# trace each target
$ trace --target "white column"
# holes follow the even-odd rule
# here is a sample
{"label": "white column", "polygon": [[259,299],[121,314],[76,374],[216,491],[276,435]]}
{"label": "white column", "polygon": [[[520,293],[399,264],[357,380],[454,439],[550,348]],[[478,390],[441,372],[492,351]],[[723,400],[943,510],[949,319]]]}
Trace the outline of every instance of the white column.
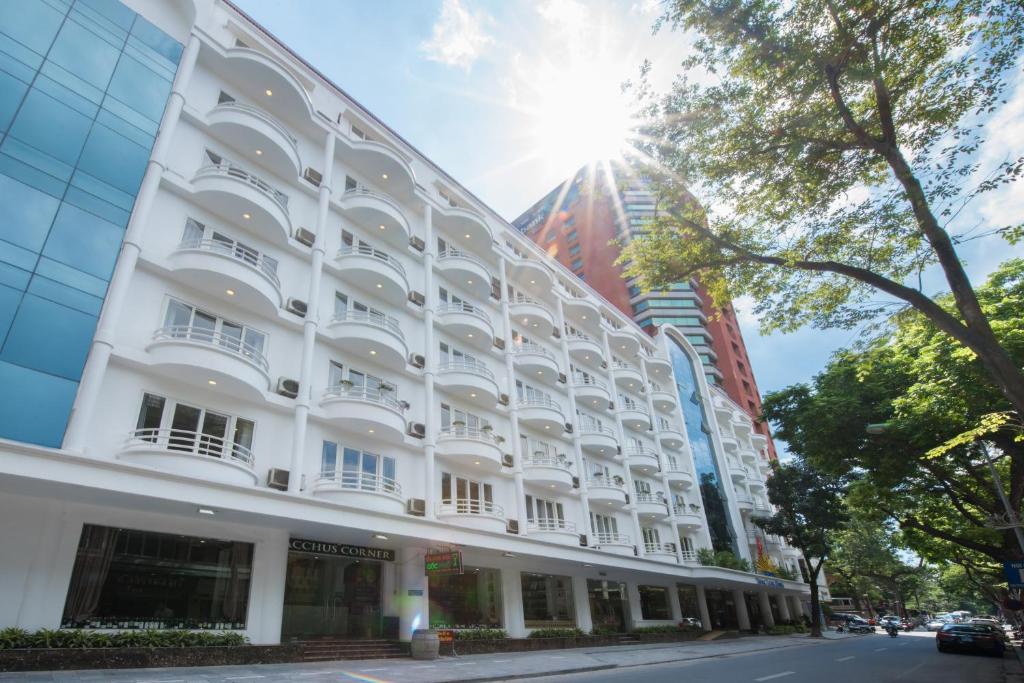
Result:
{"label": "white column", "polygon": [[587,578],[583,576],[572,576],[572,588],[574,601],[576,621],[576,627],[588,634],[593,628],[592,616],[589,601],[589,593],[587,583]]}
{"label": "white column", "polygon": [[758,594],[759,605],[763,624],[768,627],[773,627],[775,624],[774,616],[771,609],[769,593],[766,591],[759,591]]}
{"label": "white column", "polygon": [[249,627],[247,631],[254,644],[271,645],[280,643],[283,614],[283,606],[287,568],[288,550],[288,532],[281,530],[266,530],[264,537],[255,543],[253,558],[253,572],[250,590],[250,606],[248,614]]}
{"label": "white column", "polygon": [[502,568],[500,572],[503,592],[504,627],[509,637],[516,638],[526,637],[526,631],[523,608],[521,577],[518,569]]}
{"label": "white column", "polygon": [[642,606],[639,593],[637,582],[626,582],[626,591],[631,624],[630,625],[631,629],[637,627],[643,620]]}
{"label": "white column", "polygon": [[[659,463],[659,470],[661,474],[662,484],[667,501],[671,527],[673,532],[676,558],[678,564],[682,564],[682,546],[679,526],[675,516],[673,498],[670,481],[667,474],[668,466],[668,460],[661,442],[658,420],[658,414],[655,409],[652,396],[652,389],[648,374],[645,360],[641,358],[640,366],[648,410],[652,424],[655,446]],[[678,605],[678,596],[675,597]]]}
{"label": "white column", "polygon": [[779,611],[780,620],[784,622],[788,622],[792,620],[792,617],[789,610],[788,597],[784,594],[780,594],[776,596],[776,600]]}
{"label": "white column", "polygon": [[148,225],[151,211],[166,164],[168,151],[185,102],[185,92],[188,88],[199,53],[200,40],[192,33],[184,49],[147,166],[135,200],[133,211],[126,229],[120,254],[110,281],[88,357],[81,376],[75,402],[72,409],[64,439],[64,448],[84,453],[86,432],[90,426],[113,347],[115,333],[141,249],[141,236]]}
{"label": "white column", "polygon": [[678,589],[674,583],[668,589],[668,596],[671,615],[672,620],[678,624],[682,619],[682,612],[679,597]]}
{"label": "white column", "polygon": [[560,333],[560,346],[566,375],[569,406],[569,421],[575,424],[572,435],[574,459],[579,486],[581,503],[583,514],[583,524],[579,531],[587,536],[590,544],[590,508],[586,477],[587,473],[584,471],[580,430],[577,419],[577,408],[574,384],[574,375],[571,357],[569,353],[563,300],[558,296],[557,301],[557,322]]}
{"label": "white column", "polygon": [[425,431],[424,448],[425,516],[429,519],[434,519],[437,513],[438,483],[436,472],[436,445],[441,424],[437,418],[439,412],[435,395],[435,379],[439,349],[438,345],[435,341],[434,318],[437,306],[438,292],[434,282],[433,266],[436,255],[437,241],[434,236],[432,221],[432,206],[428,204],[424,209],[424,295],[425,299],[424,318],[425,331],[423,352],[425,361],[424,373],[425,395]]}
{"label": "white column", "polygon": [[414,547],[402,547],[397,555],[399,561],[396,599],[400,625],[400,641],[410,641],[414,630],[429,627],[429,590],[424,564],[424,550]]}
{"label": "white column", "polygon": [[335,135],[328,130],[325,140],[324,147],[322,179],[318,192],[318,206],[315,230],[316,238],[313,246],[307,302],[307,311],[303,324],[302,359],[300,369],[299,388],[294,415],[292,449],[290,461],[288,492],[297,494],[301,488],[305,461],[307,422],[312,399],[312,376],[316,336],[319,327],[320,303],[320,291],[325,250],[334,161]]}
{"label": "white column", "polygon": [[707,605],[705,587],[702,585],[696,585],[696,596],[702,630],[709,633],[712,629],[712,626],[709,611]]}
{"label": "white column", "polygon": [[743,589],[735,589],[733,592],[734,606],[736,611],[738,626],[741,631],[748,631],[752,628],[745,600],[745,595]]}
{"label": "white column", "polygon": [[507,393],[510,398],[509,407],[514,465],[514,479],[516,502],[516,515],[518,522],[520,535],[526,535],[527,517],[525,503],[525,494],[522,461],[523,455],[521,445],[514,366],[514,354],[512,340],[512,330],[508,298],[507,261],[504,256],[499,256],[499,271],[501,287],[501,307],[503,323],[503,335],[505,343],[504,357],[507,379]]}

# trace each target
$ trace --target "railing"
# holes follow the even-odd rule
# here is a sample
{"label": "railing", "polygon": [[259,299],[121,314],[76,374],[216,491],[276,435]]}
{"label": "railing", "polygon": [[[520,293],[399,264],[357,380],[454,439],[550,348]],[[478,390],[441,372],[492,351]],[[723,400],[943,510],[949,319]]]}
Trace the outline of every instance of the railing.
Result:
{"label": "railing", "polygon": [[581,434],[586,433],[595,433],[615,437],[615,432],[612,428],[599,423],[586,421],[579,424],[578,429]]}
{"label": "railing", "polygon": [[343,383],[326,388],[323,399],[338,399],[355,400],[382,405],[396,411],[401,412],[401,404],[393,394],[393,391],[363,386],[354,386]]}
{"label": "railing", "polygon": [[683,562],[689,562],[694,563],[698,562],[697,552],[693,550],[682,550],[680,552],[681,558]]}
{"label": "railing", "polygon": [[389,195],[369,189],[363,186],[357,186],[357,187],[345,190],[342,194],[342,198],[349,196],[368,196],[389,204],[393,207],[400,213],[403,213],[400,207]]}
{"label": "railing", "polygon": [[639,369],[627,363],[620,361],[612,361],[612,366],[614,370],[622,370],[635,372],[639,373]]}
{"label": "railing", "polygon": [[217,105],[216,109],[225,108],[235,109],[249,113],[265,121],[292,142],[293,146],[297,145],[297,139],[290,133],[286,127],[274,118],[262,110],[256,107],[234,101],[226,101]]}
{"label": "railing", "polygon": [[564,455],[555,455],[543,454],[539,455],[535,454],[524,457],[523,462],[524,466],[534,466],[553,467],[569,471],[573,463]]}
{"label": "railing", "polygon": [[526,295],[517,293],[509,299],[509,305],[524,304],[543,306],[542,302]]}
{"label": "railing", "polygon": [[466,372],[494,380],[494,374],[486,365],[479,361],[473,360],[464,359],[451,359],[441,362],[438,367],[438,372],[448,371],[459,372]]}
{"label": "railing", "polygon": [[491,444],[498,444],[497,438],[491,429],[485,429],[463,426],[452,426],[440,430],[439,435],[439,439],[456,439],[471,440]]}
{"label": "railing", "polygon": [[439,505],[439,513],[444,514],[464,514],[487,515],[502,518],[505,516],[503,507],[492,502],[473,499],[442,499]]}
{"label": "railing", "polygon": [[535,395],[524,397],[518,397],[516,403],[517,407],[543,407],[552,409],[561,412],[561,406],[548,396],[544,395]]}
{"label": "railing", "polygon": [[359,471],[323,470],[318,481],[322,483],[337,483],[341,488],[385,494],[395,497],[400,498],[402,493],[401,487],[394,479]]}
{"label": "railing", "polygon": [[598,486],[625,490],[625,480],[620,477],[617,479],[614,477],[593,476],[587,479],[588,486]]}
{"label": "railing", "polygon": [[753,506],[754,502],[752,497],[745,494],[737,493],[736,495],[737,503],[744,504],[749,506]]}
{"label": "railing", "polygon": [[386,252],[364,244],[358,245],[348,245],[341,248],[337,254],[337,258],[352,255],[370,256],[385,262],[397,271],[404,277],[406,277],[405,269],[399,261]]}
{"label": "railing", "polygon": [[667,500],[661,495],[644,492],[635,492],[633,495],[633,500],[638,503],[647,503],[665,505],[667,510]]}
{"label": "railing", "polygon": [[687,515],[699,515],[700,509],[698,505],[695,510],[687,504],[683,505],[673,505],[673,515],[677,517]]}
{"label": "railing", "polygon": [[513,351],[518,354],[536,354],[541,355],[555,361],[555,355],[547,349],[533,342],[515,342],[513,345]]}
{"label": "railing", "polygon": [[335,314],[331,320],[331,324],[350,322],[369,325],[383,329],[391,333],[404,340],[404,336],[401,330],[398,320],[392,317],[378,312],[366,311],[360,311],[348,309],[343,312]]}
{"label": "railing", "polygon": [[254,187],[277,203],[281,209],[288,213],[288,196],[268,183],[258,176],[231,162],[223,160],[219,163],[209,164],[201,167],[196,174],[196,178],[215,175],[226,176],[240,180]]}
{"label": "railing", "polygon": [[489,270],[487,264],[481,259],[473,254],[464,251],[456,248],[448,247],[438,253],[438,261],[441,261],[447,258],[457,258],[466,260],[475,263],[485,270]]}
{"label": "railing", "polygon": [[566,332],[566,339],[570,341],[575,340],[585,341],[594,343],[598,343],[592,337],[584,333],[578,332]]}
{"label": "railing", "polygon": [[250,449],[217,436],[188,430],[164,428],[137,429],[130,433],[124,444],[124,448],[143,446],[217,458],[236,462],[251,469],[253,465],[253,456]]}
{"label": "railing", "polygon": [[692,474],[688,467],[680,463],[674,457],[668,457],[666,464],[666,472],[680,474],[688,475],[692,476]]}
{"label": "railing", "polygon": [[447,313],[463,313],[472,315],[484,321],[489,323],[490,319],[486,312],[479,307],[466,302],[459,303],[450,303],[442,304],[437,307],[436,312],[439,315]]}
{"label": "railing", "polygon": [[273,260],[268,261],[266,257],[258,251],[233,243],[224,242],[219,240],[195,238],[183,240],[179,245],[178,250],[196,250],[207,251],[227,256],[244,264],[258,271],[273,283],[276,288],[280,290],[280,282],[276,270],[277,262]]}
{"label": "railing", "polygon": [[599,533],[593,534],[595,541],[595,545],[599,546],[604,545],[631,545],[630,539],[627,535],[615,533]]}
{"label": "railing", "polygon": [[573,384],[579,386],[591,386],[604,389],[607,389],[607,384],[601,380],[590,375],[574,374],[573,379]]}
{"label": "railing", "polygon": [[239,338],[206,328],[183,325],[161,327],[153,334],[153,341],[184,340],[220,348],[244,358],[264,371],[269,371],[269,365],[261,350]]}
{"label": "railing", "polygon": [[657,459],[658,456],[656,452],[646,447],[628,446],[623,451],[626,456],[635,457],[649,457]]}
{"label": "railing", "polygon": [[670,542],[663,543],[645,542],[644,546],[645,552],[649,554],[670,554],[674,556],[676,551],[676,548],[674,544]]}
{"label": "railing", "polygon": [[528,522],[527,527],[528,531],[558,531],[563,532],[576,533],[577,528],[575,522],[558,519],[538,519]]}
{"label": "railing", "polygon": [[621,395],[620,394],[619,399],[621,403],[620,410],[628,410],[636,412],[641,412],[646,414],[646,409],[637,402]]}

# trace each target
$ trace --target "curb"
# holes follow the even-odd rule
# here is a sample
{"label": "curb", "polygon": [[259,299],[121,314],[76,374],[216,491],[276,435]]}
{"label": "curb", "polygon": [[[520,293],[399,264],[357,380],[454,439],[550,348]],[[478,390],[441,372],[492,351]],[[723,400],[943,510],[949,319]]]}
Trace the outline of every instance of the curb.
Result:
{"label": "curb", "polygon": [[458,679],[458,683],[484,683],[500,681],[516,680],[583,673],[600,671],[620,668],[620,665],[612,664],[601,665],[563,669],[551,671],[520,674],[516,674],[501,676],[488,676]]}

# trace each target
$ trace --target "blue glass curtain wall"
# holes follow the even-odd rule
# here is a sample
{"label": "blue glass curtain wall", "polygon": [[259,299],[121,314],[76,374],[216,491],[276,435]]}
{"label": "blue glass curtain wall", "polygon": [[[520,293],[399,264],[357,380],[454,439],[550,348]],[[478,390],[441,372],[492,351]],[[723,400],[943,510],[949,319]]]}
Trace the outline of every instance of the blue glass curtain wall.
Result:
{"label": "blue glass curtain wall", "polygon": [[117,0],[20,0],[0,3],[0,388],[0,437],[54,447],[60,445],[107,287],[183,47]]}

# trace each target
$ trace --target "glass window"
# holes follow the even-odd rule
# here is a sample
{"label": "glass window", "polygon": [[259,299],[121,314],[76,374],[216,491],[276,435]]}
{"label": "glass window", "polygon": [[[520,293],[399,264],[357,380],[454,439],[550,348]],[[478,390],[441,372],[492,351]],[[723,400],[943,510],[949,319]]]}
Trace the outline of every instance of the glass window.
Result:
{"label": "glass window", "polygon": [[159,122],[169,93],[171,84],[137,61],[124,54],[118,64],[107,91],[108,95],[117,99],[152,121]]}
{"label": "glass window", "polygon": [[40,54],[46,53],[61,26],[64,14],[45,2],[34,1],[32,2],[0,2],[0,31]]}
{"label": "glass window", "polygon": [[501,628],[502,622],[500,571],[494,569],[466,567],[462,575],[428,575],[428,584],[430,628]]}
{"label": "glass window", "polygon": [[101,181],[125,193],[134,194],[139,188],[149,157],[149,150],[129,140],[106,126],[96,124],[90,132],[78,164],[79,170],[89,174]]}
{"label": "glass window", "polygon": [[60,205],[59,200],[0,173],[0,238],[14,244],[36,252],[41,250],[45,242],[52,223]]}
{"label": "glass window", "polygon": [[4,389],[0,394],[0,434],[5,438],[53,447],[60,446],[77,389],[77,382],[65,379],[17,365],[0,361],[0,384]]}
{"label": "glass window", "polygon": [[88,525],[83,527],[62,618],[62,628],[138,628],[245,629],[253,553],[251,543]]}
{"label": "glass window", "polygon": [[41,298],[30,294],[26,294],[12,324],[0,358],[37,370],[74,380],[78,379],[84,364],[96,325],[96,317]]}
{"label": "glass window", "polygon": [[47,60],[61,67],[100,91],[106,89],[120,54],[119,49],[73,19],[65,22],[47,56]]}
{"label": "glass window", "polygon": [[43,251],[46,256],[100,278],[108,279],[112,272],[119,250],[123,233],[120,227],[110,223],[92,214],[65,203],[61,206]]}
{"label": "glass window", "polygon": [[9,74],[0,70],[0,135],[8,128],[19,104],[27,91],[29,85]]}
{"label": "glass window", "polygon": [[[32,89],[25,98],[17,117],[10,131],[10,135],[57,160],[69,165],[74,164],[82,149],[91,125],[90,119],[37,89]],[[9,140],[4,145],[5,152],[11,144]]]}
{"label": "glass window", "polygon": [[671,615],[668,600],[668,588],[657,586],[648,586],[640,585],[638,588],[640,598],[642,617],[645,620],[671,620]]}
{"label": "glass window", "polygon": [[562,627],[571,627],[576,625],[571,581],[571,577],[522,572],[521,577],[522,595],[525,624],[527,628]]}

